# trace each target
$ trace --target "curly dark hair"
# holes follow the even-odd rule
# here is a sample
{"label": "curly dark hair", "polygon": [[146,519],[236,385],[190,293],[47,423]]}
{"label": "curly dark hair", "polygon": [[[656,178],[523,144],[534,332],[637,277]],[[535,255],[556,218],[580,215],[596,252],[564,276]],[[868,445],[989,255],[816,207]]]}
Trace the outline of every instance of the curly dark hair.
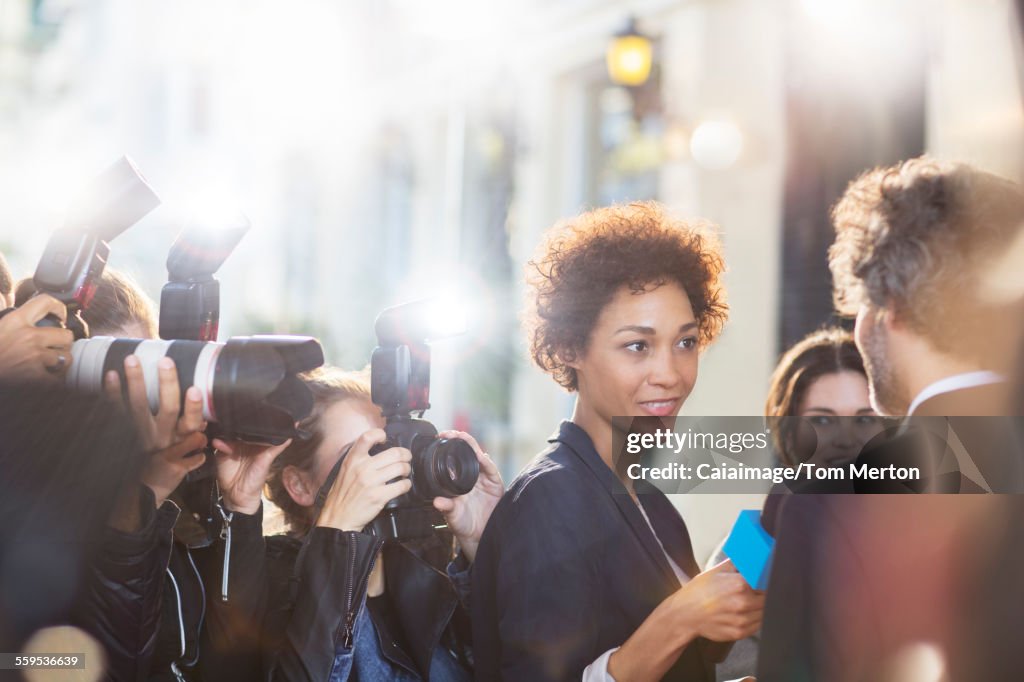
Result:
{"label": "curly dark hair", "polygon": [[578,389],[576,370],[566,364],[584,351],[600,313],[623,285],[638,293],[649,287],[675,281],[686,292],[698,323],[698,344],[703,349],[717,337],[726,321],[728,309],[721,279],[724,263],[714,226],[702,221],[684,221],[671,218],[659,203],[639,202],[596,209],[555,225],[547,234],[533,260],[527,264],[528,301],[524,319],[533,360],[569,392]]}
{"label": "curly dark hair", "polygon": [[914,330],[926,336],[941,351],[983,352],[973,331],[984,328],[999,316],[974,294],[987,263],[1007,249],[1024,225],[1024,192],[1018,184],[967,165],[920,157],[889,167],[870,170],[852,182],[832,212],[837,237],[829,252],[829,264],[833,277],[835,306],[841,313],[853,315],[865,304],[890,311]]}

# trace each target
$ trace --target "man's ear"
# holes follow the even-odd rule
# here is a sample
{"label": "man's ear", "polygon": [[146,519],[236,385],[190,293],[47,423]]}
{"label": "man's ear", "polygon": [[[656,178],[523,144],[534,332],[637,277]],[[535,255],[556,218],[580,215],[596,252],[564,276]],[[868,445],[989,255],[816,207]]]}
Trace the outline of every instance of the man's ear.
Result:
{"label": "man's ear", "polygon": [[883,327],[885,331],[890,333],[894,331],[899,332],[907,329],[903,316],[898,314],[891,306],[884,308],[876,308],[876,324]]}
{"label": "man's ear", "polygon": [[883,308],[871,303],[865,303],[858,312],[856,324],[866,330],[882,327],[884,332],[890,331],[894,329],[894,312],[889,308]]}
{"label": "man's ear", "polygon": [[305,507],[312,507],[315,501],[316,495],[318,491],[314,489],[308,475],[297,467],[293,465],[288,465],[282,471],[282,483],[289,495],[296,504]]}

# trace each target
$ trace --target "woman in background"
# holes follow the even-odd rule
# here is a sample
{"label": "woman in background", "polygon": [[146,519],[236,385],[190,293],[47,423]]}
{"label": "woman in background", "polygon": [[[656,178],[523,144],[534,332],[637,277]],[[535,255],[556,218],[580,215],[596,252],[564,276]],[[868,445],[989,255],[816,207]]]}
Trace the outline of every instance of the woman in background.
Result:
{"label": "woman in background", "polygon": [[785,353],[772,374],[765,412],[777,453],[783,465],[793,467],[802,462],[811,462],[820,466],[829,466],[855,459],[863,446],[883,429],[884,421],[872,408],[869,399],[868,382],[862,359],[851,334],[840,328],[824,328],[808,335]]}

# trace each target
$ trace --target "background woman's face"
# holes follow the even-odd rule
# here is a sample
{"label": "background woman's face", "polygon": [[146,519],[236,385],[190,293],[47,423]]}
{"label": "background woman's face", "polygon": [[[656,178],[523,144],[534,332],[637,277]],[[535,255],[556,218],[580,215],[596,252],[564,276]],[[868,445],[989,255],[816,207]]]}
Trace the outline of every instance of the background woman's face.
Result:
{"label": "background woman's face", "polygon": [[858,371],[841,371],[820,376],[808,387],[797,410],[796,416],[802,417],[797,424],[794,444],[797,461],[806,461],[825,466],[856,458],[865,443],[883,430],[884,424],[871,407],[867,378]]}
{"label": "background woman's face", "polygon": [[590,336],[587,350],[573,365],[577,371],[580,400],[607,422],[614,416],[646,416],[675,417],[693,388],[698,370],[697,321],[686,293],[677,283],[670,282],[636,295],[624,285],[603,309]]}
{"label": "background woman's face", "polygon": [[315,454],[315,465],[311,472],[312,481],[316,490],[322,486],[334,465],[347,447],[366,431],[377,428],[383,428],[385,423],[379,408],[369,401],[360,399],[347,399],[332,405],[325,410],[321,423],[321,427],[324,433],[324,439]]}

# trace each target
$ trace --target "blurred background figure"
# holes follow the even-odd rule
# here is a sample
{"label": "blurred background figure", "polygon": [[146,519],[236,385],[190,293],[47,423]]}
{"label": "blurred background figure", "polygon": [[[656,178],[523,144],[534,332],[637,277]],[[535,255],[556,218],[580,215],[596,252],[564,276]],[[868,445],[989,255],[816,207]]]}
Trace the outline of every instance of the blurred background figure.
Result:
{"label": "blurred background figure", "polygon": [[[0,481],[0,513],[4,520],[0,534],[0,643],[6,651],[22,651],[26,640],[40,628],[68,622],[74,601],[84,586],[94,544],[82,541],[98,538],[110,515],[119,490],[139,475],[142,449],[132,425],[119,408],[93,397],[77,395],[60,386],[37,382],[13,384],[0,380],[0,466],[5,473]],[[101,669],[101,659],[87,661],[88,670]]]}

